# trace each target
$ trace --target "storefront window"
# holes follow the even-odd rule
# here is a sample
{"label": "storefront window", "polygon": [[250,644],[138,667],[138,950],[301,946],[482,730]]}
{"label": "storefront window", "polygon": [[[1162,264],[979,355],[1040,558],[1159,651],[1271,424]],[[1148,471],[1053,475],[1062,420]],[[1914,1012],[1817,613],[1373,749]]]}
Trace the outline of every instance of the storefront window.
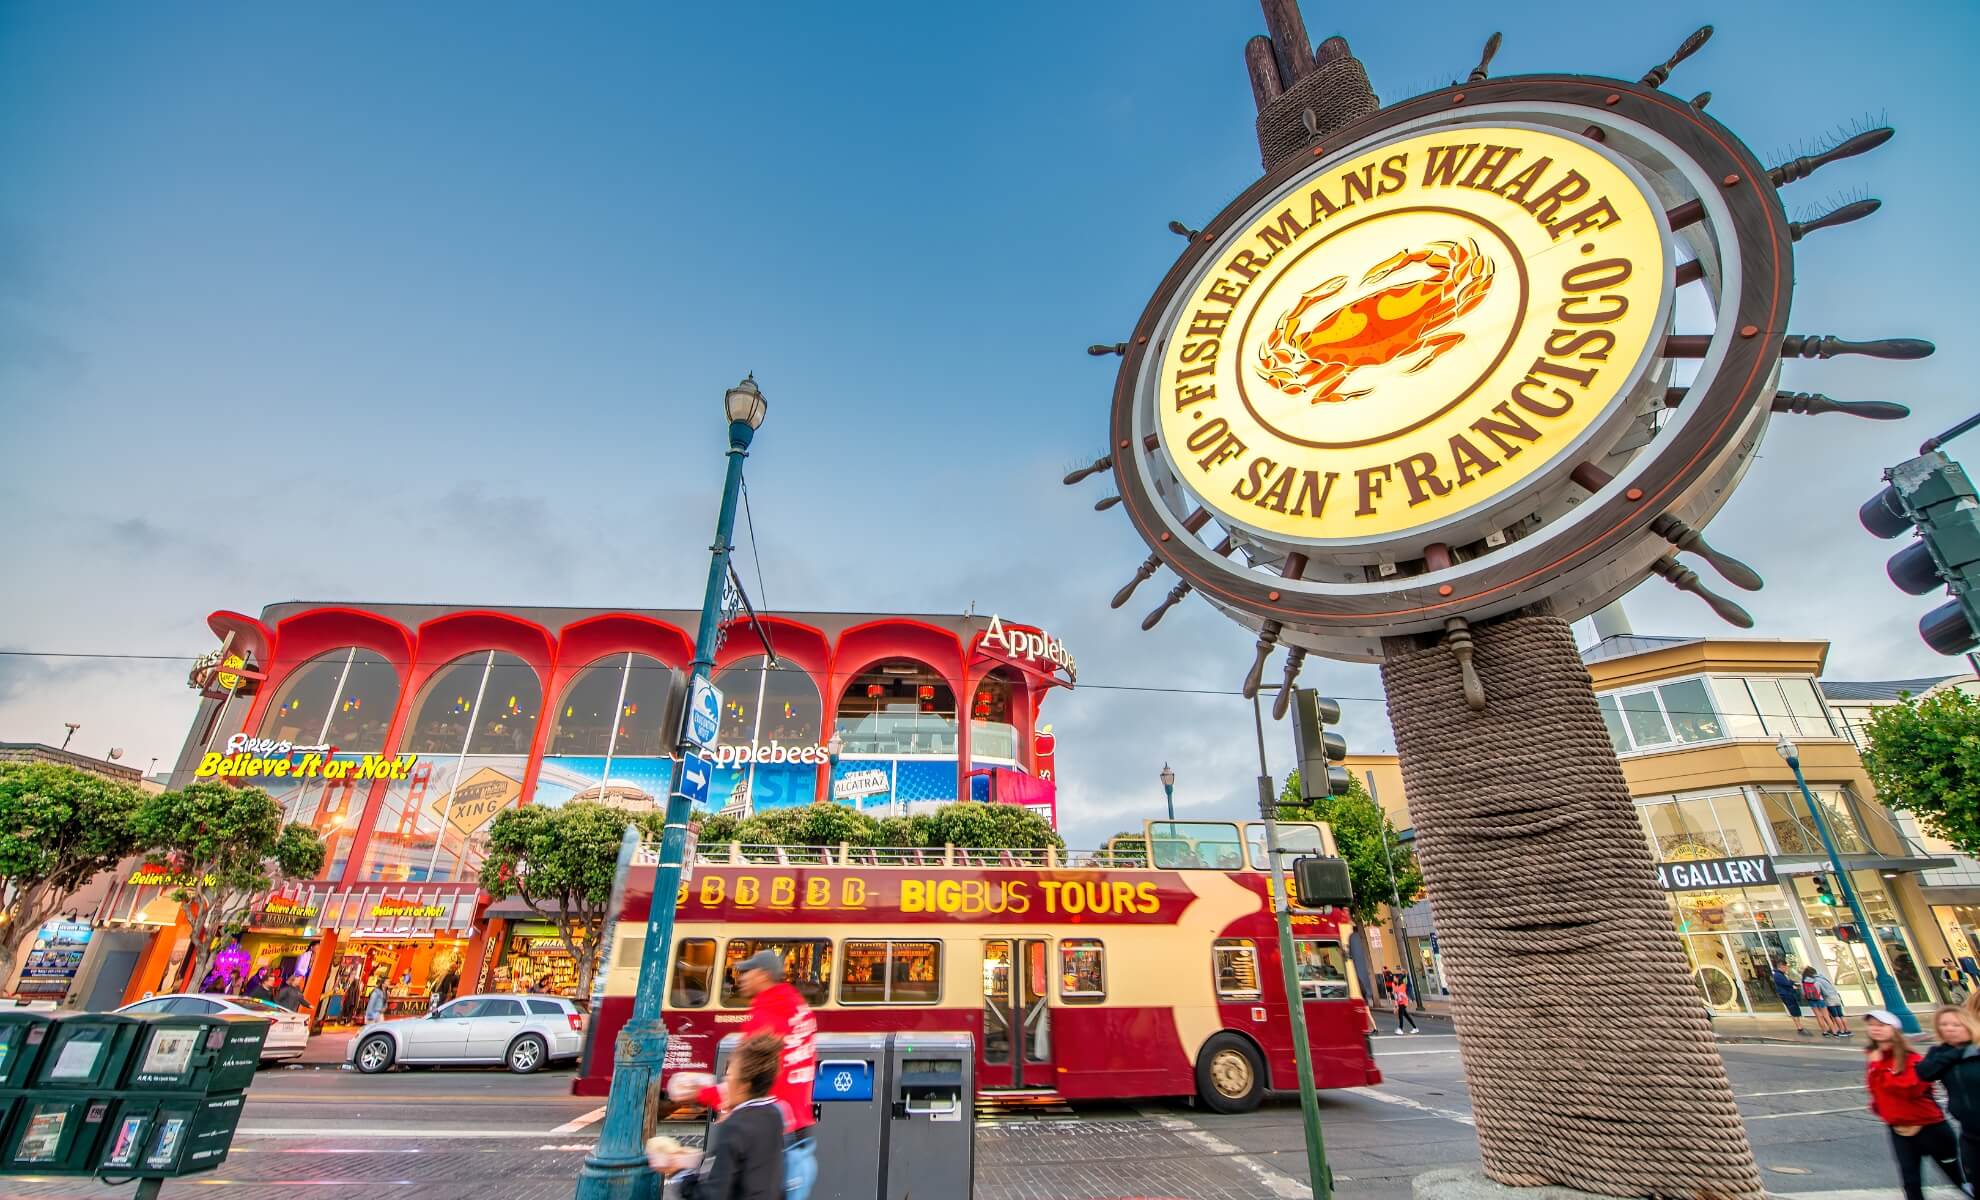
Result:
{"label": "storefront window", "polygon": [[614,718],[626,680],[625,655],[614,655],[580,670],[567,688],[554,716],[546,753],[550,755],[605,755],[609,753],[615,724]]}
{"label": "storefront window", "polygon": [[1664,685],[1657,689],[1677,740],[1686,743],[1720,739],[1725,735],[1710,701],[1704,681],[1697,679],[1690,679]]}
{"label": "storefront window", "polygon": [[1022,694],[1022,685],[1008,668],[993,669],[977,686],[971,701],[971,753],[973,758],[1014,761],[1018,760],[1018,738],[1015,722],[1016,701]]}
{"label": "storefront window", "polygon": [[877,664],[853,680],[840,697],[836,729],[844,741],[845,755],[954,755],[957,750],[957,712],[954,692],[940,675],[924,663],[910,659],[889,659]]}
{"label": "storefront window", "polygon": [[520,802],[530,746],[541,706],[541,687],[535,670],[515,656],[498,650],[470,653],[436,673],[424,689],[407,743],[421,757],[408,780],[391,783],[381,804],[367,851],[363,875],[367,880],[416,881],[473,880],[480,866],[489,826],[499,812]]}
{"label": "storefront window", "polygon": [[1665,744],[1672,740],[1667,724],[1653,692],[1645,691],[1625,694],[1617,698],[1632,743],[1639,749]]}
{"label": "storefront window", "polygon": [[326,1008],[326,1019],[347,1024],[361,1024],[373,983],[384,982],[388,996],[386,1018],[424,1016],[429,1010],[465,990],[461,979],[465,942],[452,938],[426,939],[353,939],[339,943],[325,994],[326,1004],[333,995],[337,1000]]}
{"label": "storefront window", "polygon": [[1744,681],[1736,678],[1713,677],[1710,681],[1710,689],[1717,708],[1725,721],[1730,737],[1755,740],[1766,736],[1766,730]]}
{"label": "storefront window", "polygon": [[[1760,793],[1763,811],[1783,855],[1824,856],[1826,850],[1803,797],[1798,789],[1762,789]],[[1834,787],[1810,786],[1840,852],[1847,854],[1865,853],[1868,849],[1862,833],[1840,791]]]}
{"label": "storefront window", "polygon": [[[530,922],[512,927],[493,970],[492,987],[498,991],[555,995],[576,998],[578,960],[573,957],[555,926],[548,923]],[[586,948],[583,934],[580,930],[577,940],[580,953]]]}
{"label": "storefront window", "polygon": [[319,655],[291,673],[262,721],[258,737],[304,745],[329,744],[349,753],[381,753],[398,695],[399,675],[383,656],[371,650],[350,647]]}

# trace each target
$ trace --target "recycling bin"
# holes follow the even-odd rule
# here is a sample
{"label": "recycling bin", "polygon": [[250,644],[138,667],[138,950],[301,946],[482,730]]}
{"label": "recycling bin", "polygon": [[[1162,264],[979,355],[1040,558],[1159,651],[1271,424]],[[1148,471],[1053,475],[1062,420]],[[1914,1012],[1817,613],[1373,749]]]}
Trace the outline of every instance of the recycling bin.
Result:
{"label": "recycling bin", "polygon": [[934,1196],[964,1198],[973,1195],[974,1078],[974,1038],[964,1032],[900,1033],[889,1035],[889,1095],[883,1188],[879,1195],[887,1200]]}
{"label": "recycling bin", "polygon": [[[886,1068],[889,1033],[823,1034],[816,1036],[816,1073],[813,1086],[813,1133],[818,1175],[810,1196],[817,1200],[874,1200],[880,1193],[884,1154],[886,1092],[882,1077]],[[728,1059],[741,1039],[731,1034],[720,1042],[716,1062],[718,1077],[726,1071]]]}

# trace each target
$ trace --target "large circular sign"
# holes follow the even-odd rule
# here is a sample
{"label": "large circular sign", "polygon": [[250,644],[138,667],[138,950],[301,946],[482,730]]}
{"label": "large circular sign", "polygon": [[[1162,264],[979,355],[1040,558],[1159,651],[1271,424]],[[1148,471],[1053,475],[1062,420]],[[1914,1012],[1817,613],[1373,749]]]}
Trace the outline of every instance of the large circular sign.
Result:
{"label": "large circular sign", "polygon": [[1574,452],[1641,380],[1666,322],[1670,258],[1667,229],[1636,172],[1598,144],[1557,130],[1485,124],[1395,138],[1288,178],[1213,244],[1167,313],[1161,353],[1145,359],[1157,397],[1160,439],[1182,484],[1220,519],[1290,542],[1321,546],[1416,538],[1491,503]]}
{"label": "large circular sign", "polygon": [[1653,87],[1611,79],[1551,76],[1496,78],[1403,100],[1338,131],[1307,155],[1280,162],[1192,236],[1122,345],[1108,443],[1122,510],[1153,551],[1138,579],[1166,564],[1180,579],[1148,621],[1189,592],[1283,643],[1339,657],[1377,659],[1385,639],[1442,633],[1450,619],[1478,620],[1540,604],[1568,620],[1599,609],[1654,571],[1681,578],[1672,556],[1723,504],[1765,431],[1793,288],[1789,225],[1766,167],[1707,113]]}

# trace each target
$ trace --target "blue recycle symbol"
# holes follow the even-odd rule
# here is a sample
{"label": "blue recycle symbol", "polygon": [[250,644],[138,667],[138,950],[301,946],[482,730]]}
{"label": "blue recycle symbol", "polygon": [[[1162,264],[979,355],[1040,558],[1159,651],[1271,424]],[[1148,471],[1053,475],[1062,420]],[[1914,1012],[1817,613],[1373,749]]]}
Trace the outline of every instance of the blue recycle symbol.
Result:
{"label": "blue recycle symbol", "polygon": [[833,1090],[844,1093],[851,1090],[853,1086],[853,1075],[847,1071],[840,1071],[835,1074],[832,1082]]}

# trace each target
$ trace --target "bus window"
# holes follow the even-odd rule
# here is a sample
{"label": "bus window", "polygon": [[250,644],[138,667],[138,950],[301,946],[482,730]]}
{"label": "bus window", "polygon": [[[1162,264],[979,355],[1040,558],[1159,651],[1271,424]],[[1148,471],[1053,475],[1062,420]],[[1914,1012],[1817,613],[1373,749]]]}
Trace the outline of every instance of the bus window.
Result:
{"label": "bus window", "polygon": [[1297,971],[1302,997],[1306,999],[1346,999],[1349,995],[1344,953],[1339,942],[1301,939],[1295,942]]}
{"label": "bus window", "polygon": [[[1283,822],[1278,824],[1277,830],[1283,867],[1290,875],[1292,855],[1324,855],[1319,826],[1301,822]],[[1253,868],[1260,871],[1270,871],[1263,823],[1249,822],[1245,827]]]}
{"label": "bus window", "polygon": [[932,1004],[940,1001],[940,942],[932,941],[847,940],[844,944],[844,976],[840,984],[839,1001],[844,1004]]}
{"label": "bus window", "polygon": [[1160,869],[1212,869],[1232,871],[1244,869],[1244,845],[1236,824],[1224,822],[1161,822],[1150,822],[1150,839],[1154,866]]}
{"label": "bus window", "polygon": [[1219,998],[1237,1000],[1256,1000],[1263,997],[1260,987],[1256,947],[1252,939],[1220,939],[1213,942],[1213,965],[1216,990]]}
{"label": "bus window", "polygon": [[710,996],[715,957],[715,940],[710,938],[685,938],[678,943],[669,1001],[673,1008],[697,1008],[707,1005]]}
{"label": "bus window", "polygon": [[1105,999],[1104,946],[1098,938],[1067,938],[1060,941],[1061,970],[1061,997],[1069,1002],[1094,1003]]}
{"label": "bus window", "polygon": [[737,938],[729,941],[725,950],[721,1002],[725,1007],[745,1007],[748,1002],[736,985],[735,964],[762,950],[774,950],[784,958],[787,980],[811,1007],[823,1006],[829,999],[832,962],[832,943],[825,939],[782,939],[766,940]]}

